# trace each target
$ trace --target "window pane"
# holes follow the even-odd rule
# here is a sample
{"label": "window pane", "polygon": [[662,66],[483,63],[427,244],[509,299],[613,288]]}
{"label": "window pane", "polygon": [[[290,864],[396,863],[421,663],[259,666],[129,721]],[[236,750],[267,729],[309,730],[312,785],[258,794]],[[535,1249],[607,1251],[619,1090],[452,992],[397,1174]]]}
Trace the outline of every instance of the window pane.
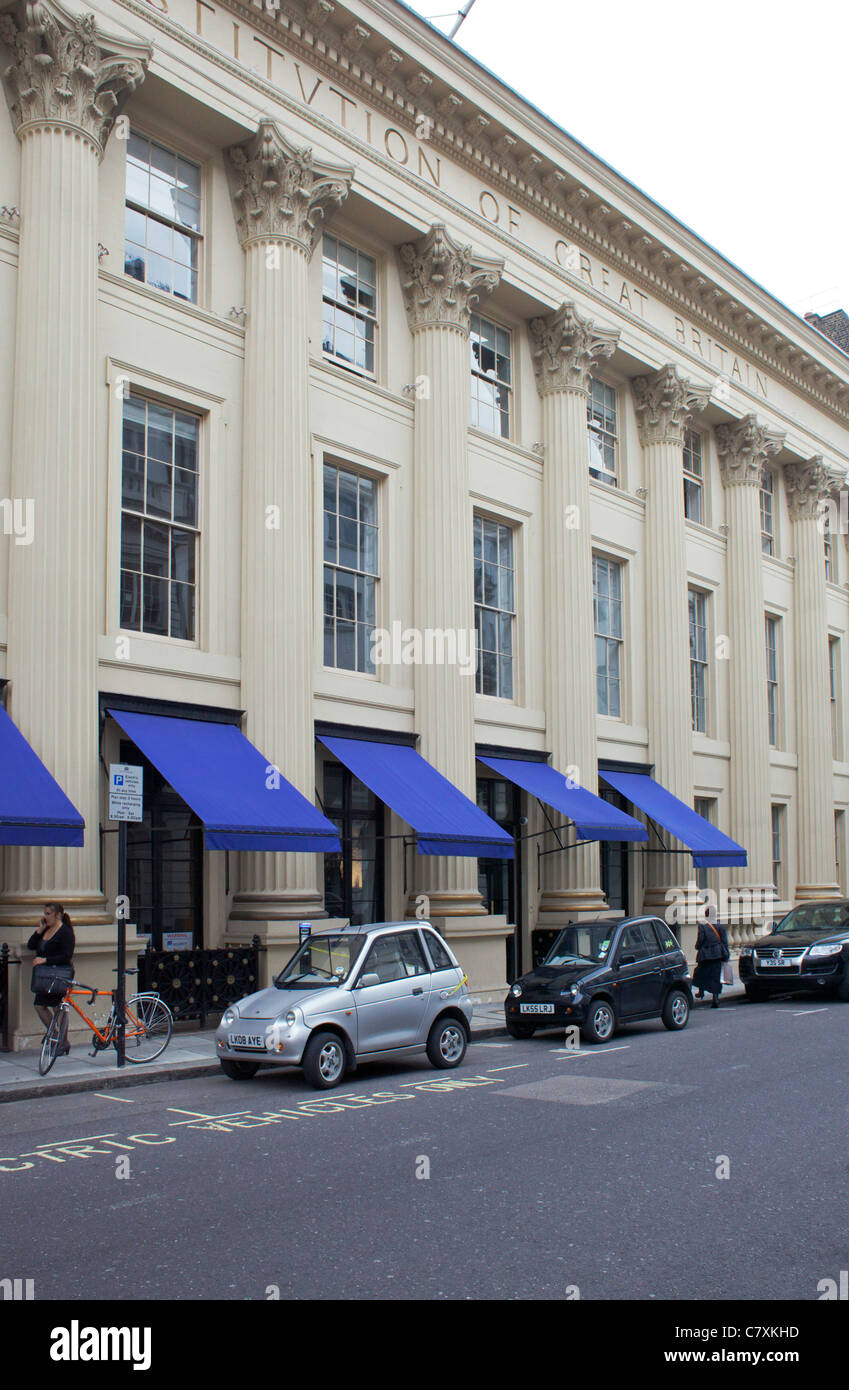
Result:
{"label": "window pane", "polygon": [[121,576],[121,591],[120,604],[121,608],[120,625],[125,628],[138,630],[140,626],[140,596],[141,576],[135,573],[122,571]]}
{"label": "window pane", "polygon": [[195,579],[195,556],[196,544],[194,534],[174,529],[171,533],[172,551],[171,573],[172,579],[194,585]]}
{"label": "window pane", "polygon": [[121,566],[123,570],[141,571],[141,519],[127,514],[122,514]]}
{"label": "window pane", "polygon": [[183,469],[174,469],[174,491],[173,514],[174,520],[192,526],[197,526],[197,474]]}
{"label": "window pane", "polygon": [[171,583],[171,636],[176,639],[193,640],[194,636],[194,589],[191,585],[182,583]]}
{"label": "window pane", "polygon": [[143,529],[143,567],[145,575],[162,576],[167,577],[169,572],[169,528],[150,522],[145,522]]}
{"label": "window pane", "polygon": [[171,499],[172,471],[171,466],[149,459],[147,469],[146,502],[146,509],[148,513],[171,519]]}
{"label": "window pane", "polygon": [[143,579],[143,631],[166,636],[168,632],[168,582],[164,579],[156,579],[145,575]]}
{"label": "window pane", "polygon": [[134,454],[124,453],[122,464],[122,506],[140,511],[144,510],[144,459]]}
{"label": "window pane", "polygon": [[340,517],[339,524],[339,563],[351,569],[356,569],[358,564],[358,526],[356,521],[345,517]]}

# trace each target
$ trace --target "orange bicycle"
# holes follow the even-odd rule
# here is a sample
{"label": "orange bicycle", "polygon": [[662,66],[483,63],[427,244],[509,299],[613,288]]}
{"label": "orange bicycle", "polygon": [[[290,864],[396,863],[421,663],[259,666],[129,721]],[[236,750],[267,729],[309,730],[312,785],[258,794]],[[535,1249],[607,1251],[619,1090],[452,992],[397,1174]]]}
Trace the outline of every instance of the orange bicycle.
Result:
{"label": "orange bicycle", "polygon": [[[69,984],[61,1003],[56,1009],[42,1043],[39,1064],[39,1075],[47,1075],[57,1057],[66,1052],[70,1009],[74,1009],[92,1030],[92,1055],[112,1045],[117,1049],[118,1009],[116,991],[97,990],[74,980]],[[126,1000],[123,1013],[126,1060],[135,1064],[153,1061],[162,1053],[170,1040],[173,1026],[173,1017],[169,1008],[154,991],[135,994]],[[98,996],[111,998],[111,1010],[102,1031],[74,1000],[73,995],[88,996],[88,1008]]]}

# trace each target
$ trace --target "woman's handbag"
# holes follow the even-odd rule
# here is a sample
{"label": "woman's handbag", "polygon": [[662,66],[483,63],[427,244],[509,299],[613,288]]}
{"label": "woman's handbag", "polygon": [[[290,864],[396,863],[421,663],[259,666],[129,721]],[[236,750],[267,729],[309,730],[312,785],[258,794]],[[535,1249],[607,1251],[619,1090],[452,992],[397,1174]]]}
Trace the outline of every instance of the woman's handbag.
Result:
{"label": "woman's handbag", "polygon": [[733,986],[734,983],[733,968],[730,959],[722,963],[721,978],[723,986]]}
{"label": "woman's handbag", "polygon": [[72,965],[52,965],[48,963],[36,965],[32,968],[31,989],[33,993],[64,994],[74,978],[74,970]]}
{"label": "woman's handbag", "polygon": [[[720,959],[725,963],[730,962],[730,951],[727,945],[723,940],[721,935],[713,923],[709,922],[711,928],[716,936],[721,948],[721,954]],[[723,970],[723,983],[724,981],[724,972]]]}

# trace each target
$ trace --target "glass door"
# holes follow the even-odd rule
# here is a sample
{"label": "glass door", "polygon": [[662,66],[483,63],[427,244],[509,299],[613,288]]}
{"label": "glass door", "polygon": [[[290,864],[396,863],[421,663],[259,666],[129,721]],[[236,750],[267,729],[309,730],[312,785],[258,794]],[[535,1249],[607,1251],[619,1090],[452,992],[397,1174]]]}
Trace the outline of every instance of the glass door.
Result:
{"label": "glass door", "polygon": [[342,854],[324,854],[325,906],[329,916],[348,918],[353,925],[384,920],[384,878],[383,803],[342,764],[325,761],[323,811],[336,827],[342,844]]}
{"label": "glass door", "polygon": [[121,742],[121,760],[144,768],[143,821],[127,823],[127,892],[130,899],[131,920],[139,933],[149,935],[153,949],[189,950],[203,948],[203,827],[192,811],[133,744]]}

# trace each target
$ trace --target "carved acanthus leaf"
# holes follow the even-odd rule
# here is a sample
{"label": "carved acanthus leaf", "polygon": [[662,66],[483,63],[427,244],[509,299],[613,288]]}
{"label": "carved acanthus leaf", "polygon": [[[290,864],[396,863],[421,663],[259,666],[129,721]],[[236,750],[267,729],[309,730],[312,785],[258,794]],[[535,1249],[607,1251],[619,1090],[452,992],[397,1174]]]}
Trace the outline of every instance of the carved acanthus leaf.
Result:
{"label": "carved acanthus leaf", "polygon": [[760,486],[763,468],[770,458],[779,452],[786,436],[762,425],[754,414],[750,414],[737,421],[717,426],[715,432],[723,486],[743,485]]}
{"label": "carved acanthus leaf", "polygon": [[822,456],[816,456],[806,461],[784,466],[783,472],[789,512],[792,520],[812,520],[823,514],[822,505],[829,496],[835,484],[835,476],[825,464]]}
{"label": "carved acanthus leaf", "polygon": [[151,45],[132,42],[99,30],[93,14],[74,15],[55,0],[29,0],[18,22],[8,12],[0,17],[0,38],[11,48],[14,58],[3,74],[16,133],[20,139],[27,130],[36,125],[58,123],[79,129],[102,153],[116,117],[128,96],[143,80],[152,55]]}
{"label": "carved acanthus leaf", "polygon": [[599,361],[612,355],[619,338],[618,331],[595,327],[591,320],[580,315],[573,303],[564,302],[558,309],[530,321],[529,329],[538,390],[540,394],[569,389],[587,390],[590,376]]}
{"label": "carved acanthus leaf", "polygon": [[632,388],[642,444],[669,442],[683,445],[685,430],[693,414],[703,411],[710,399],[710,388],[698,386],[681,376],[674,364],[666,364],[656,372],[632,379]]}
{"label": "carved acanthus leaf", "polygon": [[502,259],[475,257],[470,245],[465,245],[451,237],[443,224],[436,223],[419,241],[402,244],[398,250],[401,272],[402,288],[410,326],[413,330],[427,326],[449,325],[468,331],[471,309],[495,290],[500,280],[504,264]]}
{"label": "carved acanthus leaf", "polygon": [[228,150],[228,169],[238,229],[243,245],[255,239],[289,241],[298,245],[307,255],[311,256],[327,215],[343,203],[348,194],[354,174],[353,167],[334,165],[314,158],[312,149],[294,146],[275,122],[265,119],[260,122],[257,132],[249,141]]}

